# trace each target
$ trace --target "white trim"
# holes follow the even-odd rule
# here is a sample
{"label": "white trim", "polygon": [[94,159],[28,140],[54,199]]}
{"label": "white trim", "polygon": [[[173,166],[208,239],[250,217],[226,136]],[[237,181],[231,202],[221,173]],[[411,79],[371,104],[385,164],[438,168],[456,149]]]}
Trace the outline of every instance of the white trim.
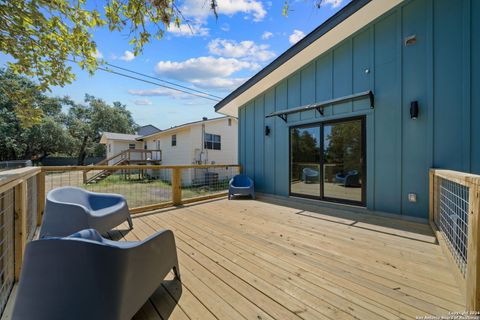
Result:
{"label": "white trim", "polygon": [[226,115],[237,117],[239,108],[263,92],[267,90],[324,53],[373,21],[405,0],[373,0],[346,19],[341,23],[325,34],[303,50],[256,83],[251,87],[228,103],[221,108],[218,112]]}

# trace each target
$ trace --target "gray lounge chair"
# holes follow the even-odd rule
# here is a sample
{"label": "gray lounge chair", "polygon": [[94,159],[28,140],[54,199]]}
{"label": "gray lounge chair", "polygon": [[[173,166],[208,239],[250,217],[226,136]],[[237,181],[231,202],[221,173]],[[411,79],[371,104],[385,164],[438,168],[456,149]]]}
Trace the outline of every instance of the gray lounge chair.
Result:
{"label": "gray lounge chair", "polygon": [[170,230],[164,230],[142,241],[134,242],[118,242],[105,239],[94,229],[86,229],[65,238],[45,238],[27,243],[13,314],[13,320],[34,319],[38,320],[67,319],[73,320],[80,319],[131,319],[160,285],[165,276],[173,269],[176,279],[180,278],[174,235]]}
{"label": "gray lounge chair", "polygon": [[128,221],[129,227],[133,228],[131,217],[126,200],[122,195],[90,192],[80,188],[72,187],[63,187],[51,190],[47,195],[43,219],[40,232],[40,238],[47,237],[62,237],[70,235],[81,230],[91,228],[95,229],[101,233],[108,231],[126,221]]}

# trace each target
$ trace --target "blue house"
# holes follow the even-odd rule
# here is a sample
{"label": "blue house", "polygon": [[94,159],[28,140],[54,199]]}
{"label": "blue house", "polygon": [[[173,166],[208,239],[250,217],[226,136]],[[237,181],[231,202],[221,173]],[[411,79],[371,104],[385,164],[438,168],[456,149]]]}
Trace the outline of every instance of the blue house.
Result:
{"label": "blue house", "polygon": [[480,174],[480,0],[354,0],[349,4],[229,95],[215,106],[216,112],[239,117],[239,161],[245,173],[254,178],[258,192],[280,196],[304,198],[357,205],[372,210],[428,219],[428,171],[433,167]]}

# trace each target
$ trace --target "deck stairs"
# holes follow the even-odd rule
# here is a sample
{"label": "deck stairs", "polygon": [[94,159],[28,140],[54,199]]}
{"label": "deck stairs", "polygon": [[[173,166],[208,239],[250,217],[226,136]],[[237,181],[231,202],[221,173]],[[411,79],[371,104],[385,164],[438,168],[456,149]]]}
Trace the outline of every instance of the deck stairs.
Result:
{"label": "deck stairs", "polygon": [[[118,171],[118,170],[107,169],[96,172],[92,175],[88,177],[88,173],[94,170],[97,171],[94,166],[111,166],[113,167],[133,164],[138,165],[150,165],[161,164],[161,151],[159,150],[135,149],[127,149],[113,156],[103,160],[95,164],[91,169],[84,171],[83,178],[84,184],[94,184],[99,182],[103,180],[114,173]],[[155,157],[157,159],[153,159],[153,153],[160,155]]]}

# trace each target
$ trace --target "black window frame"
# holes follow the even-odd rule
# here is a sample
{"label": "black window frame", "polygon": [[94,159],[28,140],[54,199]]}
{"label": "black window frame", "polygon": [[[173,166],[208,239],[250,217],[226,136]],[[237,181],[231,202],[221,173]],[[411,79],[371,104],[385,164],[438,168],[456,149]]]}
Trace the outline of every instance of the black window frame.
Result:
{"label": "black window frame", "polygon": [[129,143],[128,149],[129,147],[130,151],[132,149],[136,149],[136,144],[134,143]]}
{"label": "black window frame", "polygon": [[172,147],[177,146],[177,135],[175,134],[174,133],[171,137],[171,145]]}
{"label": "black window frame", "polygon": [[[221,150],[221,135],[206,133],[204,135],[204,149],[211,150]],[[215,137],[218,137],[218,141],[215,140]],[[208,140],[207,136],[211,136],[210,137]]]}
{"label": "black window frame", "polygon": [[[343,204],[347,204],[366,207],[367,173],[367,168],[366,164],[367,160],[366,147],[366,116],[363,115],[358,116],[321,121],[298,125],[289,126],[288,131],[288,173],[289,171],[288,187],[289,196],[298,197]],[[324,127],[325,125],[351,121],[355,121],[360,119],[362,128],[361,130],[362,148],[361,147],[362,155],[362,184],[361,201],[354,201],[346,199],[333,198],[324,196],[324,188],[323,184],[324,176],[323,172],[324,170],[324,158],[323,154],[324,146]],[[296,128],[306,128],[319,125],[320,129],[320,148],[322,153],[320,159],[320,196],[315,196],[303,194],[295,193],[291,191],[292,171],[291,146],[291,131]]]}

